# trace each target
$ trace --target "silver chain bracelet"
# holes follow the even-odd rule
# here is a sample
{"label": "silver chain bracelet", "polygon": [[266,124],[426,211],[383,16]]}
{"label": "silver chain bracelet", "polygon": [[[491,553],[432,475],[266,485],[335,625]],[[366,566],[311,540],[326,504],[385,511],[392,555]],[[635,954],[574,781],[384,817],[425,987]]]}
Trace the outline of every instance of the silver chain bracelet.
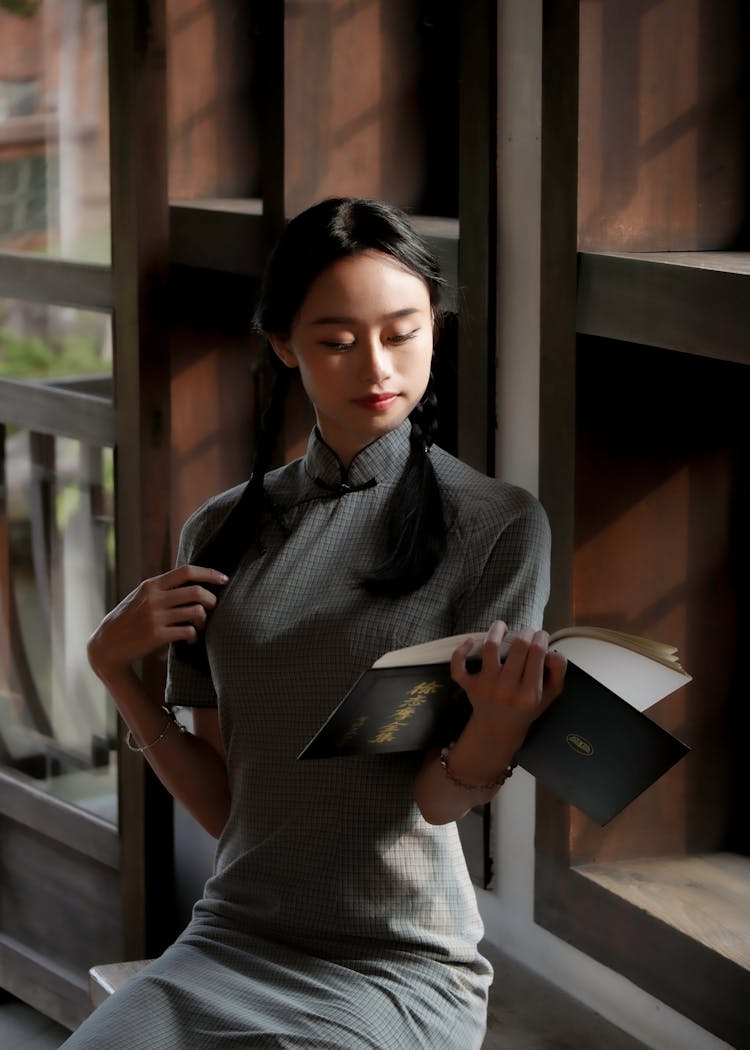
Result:
{"label": "silver chain bracelet", "polygon": [[139,746],[135,744],[132,732],[129,728],[125,738],[125,743],[130,751],[142,753],[151,749],[161,742],[166,736],[172,726],[176,727],[181,734],[187,731],[185,726],[177,719],[172,708],[163,703],[160,708],[165,714],[165,723],[159,735],[151,742],[143,746]]}

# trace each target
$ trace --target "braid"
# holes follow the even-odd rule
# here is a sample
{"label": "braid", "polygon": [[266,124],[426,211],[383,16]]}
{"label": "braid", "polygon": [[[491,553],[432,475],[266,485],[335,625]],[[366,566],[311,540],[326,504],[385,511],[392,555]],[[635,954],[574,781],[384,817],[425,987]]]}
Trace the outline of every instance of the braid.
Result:
{"label": "braid", "polygon": [[[273,354],[275,379],[269,403],[263,415],[251,475],[236,502],[219,525],[191,558],[192,564],[214,568],[231,577],[250,544],[255,543],[260,547],[260,535],[265,504],[264,478],[271,465],[283,423],[285,406],[291,378],[291,371],[280,364]],[[204,635],[200,633],[197,641],[192,644],[181,642],[174,645],[177,656],[209,673]],[[212,589],[211,585],[203,583],[204,588]]]}
{"label": "braid", "polygon": [[[292,372],[278,360],[275,354],[271,354],[270,359],[275,375],[269,402],[262,416],[261,427],[250,479],[247,486],[249,504],[252,509],[244,524],[249,528],[249,541],[259,543],[265,497],[263,486],[265,475],[271,467],[283,425],[287,398],[291,383]],[[231,569],[236,567],[242,555],[241,551]]]}
{"label": "braid", "polygon": [[265,476],[271,465],[283,422],[285,405],[290,382],[290,370],[278,365],[269,403],[263,415],[251,475],[238,500],[221,523],[191,560],[195,564],[216,568],[230,576],[235,569],[251,542],[259,543],[265,497],[263,484]]}
{"label": "braid", "polygon": [[433,378],[431,375],[427,389],[421,400],[412,412],[410,417],[412,425],[410,440],[412,447],[417,446],[422,450],[427,451],[431,448],[435,440],[438,429],[437,398],[432,385]]}
{"label": "braid", "polygon": [[396,597],[413,592],[429,580],[441,559],[446,545],[446,530],[441,493],[429,452],[437,431],[437,399],[432,387],[428,386],[426,393],[411,415],[410,454],[399,488],[396,493],[388,524],[388,554],[384,562],[362,580],[363,587],[372,595]]}

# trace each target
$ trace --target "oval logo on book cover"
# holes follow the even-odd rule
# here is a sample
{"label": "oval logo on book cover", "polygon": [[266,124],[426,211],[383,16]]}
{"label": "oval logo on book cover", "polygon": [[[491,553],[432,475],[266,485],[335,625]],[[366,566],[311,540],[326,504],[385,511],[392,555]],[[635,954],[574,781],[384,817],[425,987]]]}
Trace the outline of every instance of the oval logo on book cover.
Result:
{"label": "oval logo on book cover", "polygon": [[593,755],[594,749],[590,742],[579,734],[575,733],[569,733],[566,737],[566,741],[569,747],[578,754],[588,758]]}

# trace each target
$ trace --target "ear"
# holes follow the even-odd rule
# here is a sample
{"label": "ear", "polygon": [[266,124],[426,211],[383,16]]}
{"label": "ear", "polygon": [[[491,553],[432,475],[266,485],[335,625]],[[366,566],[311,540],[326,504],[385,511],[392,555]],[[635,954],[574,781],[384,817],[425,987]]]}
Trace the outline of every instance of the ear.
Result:
{"label": "ear", "polygon": [[288,340],[283,339],[277,336],[269,336],[269,342],[275,354],[284,365],[289,368],[294,368],[298,367],[297,359]]}

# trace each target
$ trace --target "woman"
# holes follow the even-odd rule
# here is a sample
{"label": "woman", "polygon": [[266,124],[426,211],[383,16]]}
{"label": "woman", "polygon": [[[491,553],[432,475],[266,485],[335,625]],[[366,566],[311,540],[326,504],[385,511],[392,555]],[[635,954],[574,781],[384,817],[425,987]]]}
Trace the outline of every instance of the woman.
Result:
{"label": "woman", "polygon": [[[168,788],[218,840],[215,869],[188,927],[172,947],[96,1011],[66,1046],[139,1048],[290,1047],[395,1050],[482,1045],[491,968],[476,948],[483,932],[454,821],[496,794],[532,721],[561,690],[565,660],[550,651],[540,625],[548,588],[548,525],[540,505],[524,491],[478,474],[432,444],[436,413],[430,374],[442,283],[436,264],[399,210],[371,200],[333,199],[318,204],[290,222],[269,262],[255,320],[272,345],[279,374],[250,483],[208,501],[184,526],[177,568],[143,584],[107,616],[89,643],[90,663],[109,687],[130,730],[128,741],[142,751]],[[451,673],[471,698],[472,716],[457,742],[441,752],[298,762],[295,757],[361,672],[387,650],[438,637],[489,628],[480,674],[467,675],[465,646],[454,653]],[[289,375],[298,368],[318,421],[303,459],[268,473]],[[172,642],[165,708],[147,696],[131,667],[138,658]],[[193,707],[193,732],[183,732],[172,707]],[[508,629],[517,632],[503,663],[499,656]]]}

